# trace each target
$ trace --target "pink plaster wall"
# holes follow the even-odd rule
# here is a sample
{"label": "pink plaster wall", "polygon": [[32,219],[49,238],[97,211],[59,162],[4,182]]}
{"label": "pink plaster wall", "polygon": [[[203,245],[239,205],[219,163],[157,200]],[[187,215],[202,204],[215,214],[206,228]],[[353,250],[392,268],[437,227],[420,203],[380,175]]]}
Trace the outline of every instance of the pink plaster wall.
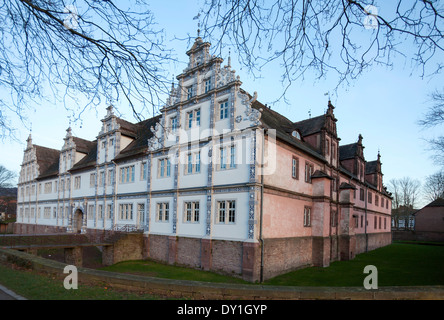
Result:
{"label": "pink plaster wall", "polygon": [[275,238],[296,237],[311,236],[311,227],[304,227],[303,219],[304,213],[304,206],[312,206],[311,202],[281,196],[267,193],[264,193],[264,200],[263,223],[263,234],[264,238]]}

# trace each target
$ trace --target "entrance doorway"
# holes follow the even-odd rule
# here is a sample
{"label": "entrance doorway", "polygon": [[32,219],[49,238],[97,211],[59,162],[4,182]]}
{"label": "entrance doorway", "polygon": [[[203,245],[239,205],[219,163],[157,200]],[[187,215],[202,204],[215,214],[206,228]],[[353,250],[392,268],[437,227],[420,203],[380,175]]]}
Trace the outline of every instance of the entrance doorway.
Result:
{"label": "entrance doorway", "polygon": [[83,212],[79,209],[77,209],[74,214],[73,225],[73,232],[76,233],[81,233],[82,229],[83,221]]}

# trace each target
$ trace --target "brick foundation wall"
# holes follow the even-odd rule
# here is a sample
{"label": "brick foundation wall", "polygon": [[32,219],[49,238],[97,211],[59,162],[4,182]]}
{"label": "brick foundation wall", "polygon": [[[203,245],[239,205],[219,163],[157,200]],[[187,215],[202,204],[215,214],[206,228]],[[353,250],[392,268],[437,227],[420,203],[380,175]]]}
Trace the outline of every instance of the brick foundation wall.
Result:
{"label": "brick foundation wall", "polygon": [[201,268],[201,239],[195,238],[191,238],[177,237],[177,263],[181,265],[189,266],[195,268]]}
{"label": "brick foundation wall", "polygon": [[16,234],[36,234],[51,233],[55,233],[66,232],[66,227],[57,226],[39,225],[31,224],[19,223],[15,223],[14,226],[13,233]]}
{"label": "brick foundation wall", "polygon": [[212,270],[224,273],[229,273],[241,275],[242,273],[242,242],[216,240],[212,240]]}
{"label": "brick foundation wall", "polygon": [[263,276],[264,280],[271,278],[277,275],[291,271],[303,267],[312,265],[312,237],[300,237],[298,238],[288,238],[266,239],[264,241],[264,274]]}
{"label": "brick foundation wall", "polygon": [[[369,251],[374,250],[381,247],[386,246],[392,243],[392,237],[391,232],[386,232],[382,233],[371,233],[367,234],[368,238],[368,249]],[[355,249],[356,253],[357,254],[365,252],[366,242],[365,238],[365,234],[360,234],[355,236],[356,240],[356,245]]]}
{"label": "brick foundation wall", "polygon": [[392,234],[393,241],[399,240],[404,241],[421,241],[440,242],[444,242],[444,232],[431,232],[411,231],[408,230],[404,231],[393,231]]}
{"label": "brick foundation wall", "polygon": [[145,250],[149,251],[148,252],[147,257],[158,261],[164,262],[168,262],[168,252],[169,254],[168,245],[168,237],[159,235],[149,235],[148,238],[148,242],[149,246]]}

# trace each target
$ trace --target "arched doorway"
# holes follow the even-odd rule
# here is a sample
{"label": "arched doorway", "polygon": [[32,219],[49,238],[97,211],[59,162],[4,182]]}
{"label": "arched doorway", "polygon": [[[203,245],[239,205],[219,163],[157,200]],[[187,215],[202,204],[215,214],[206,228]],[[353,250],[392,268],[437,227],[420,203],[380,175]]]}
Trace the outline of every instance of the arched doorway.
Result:
{"label": "arched doorway", "polygon": [[73,232],[76,233],[81,233],[82,229],[83,221],[83,212],[79,209],[77,209],[74,214],[73,225]]}

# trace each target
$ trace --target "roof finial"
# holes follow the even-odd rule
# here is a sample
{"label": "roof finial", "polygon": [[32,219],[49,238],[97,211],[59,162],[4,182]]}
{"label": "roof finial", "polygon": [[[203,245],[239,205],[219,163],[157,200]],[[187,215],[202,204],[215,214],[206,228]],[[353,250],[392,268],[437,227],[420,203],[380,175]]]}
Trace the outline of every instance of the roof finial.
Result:
{"label": "roof finial", "polygon": [[228,63],[228,67],[231,67],[231,49],[229,49]]}

